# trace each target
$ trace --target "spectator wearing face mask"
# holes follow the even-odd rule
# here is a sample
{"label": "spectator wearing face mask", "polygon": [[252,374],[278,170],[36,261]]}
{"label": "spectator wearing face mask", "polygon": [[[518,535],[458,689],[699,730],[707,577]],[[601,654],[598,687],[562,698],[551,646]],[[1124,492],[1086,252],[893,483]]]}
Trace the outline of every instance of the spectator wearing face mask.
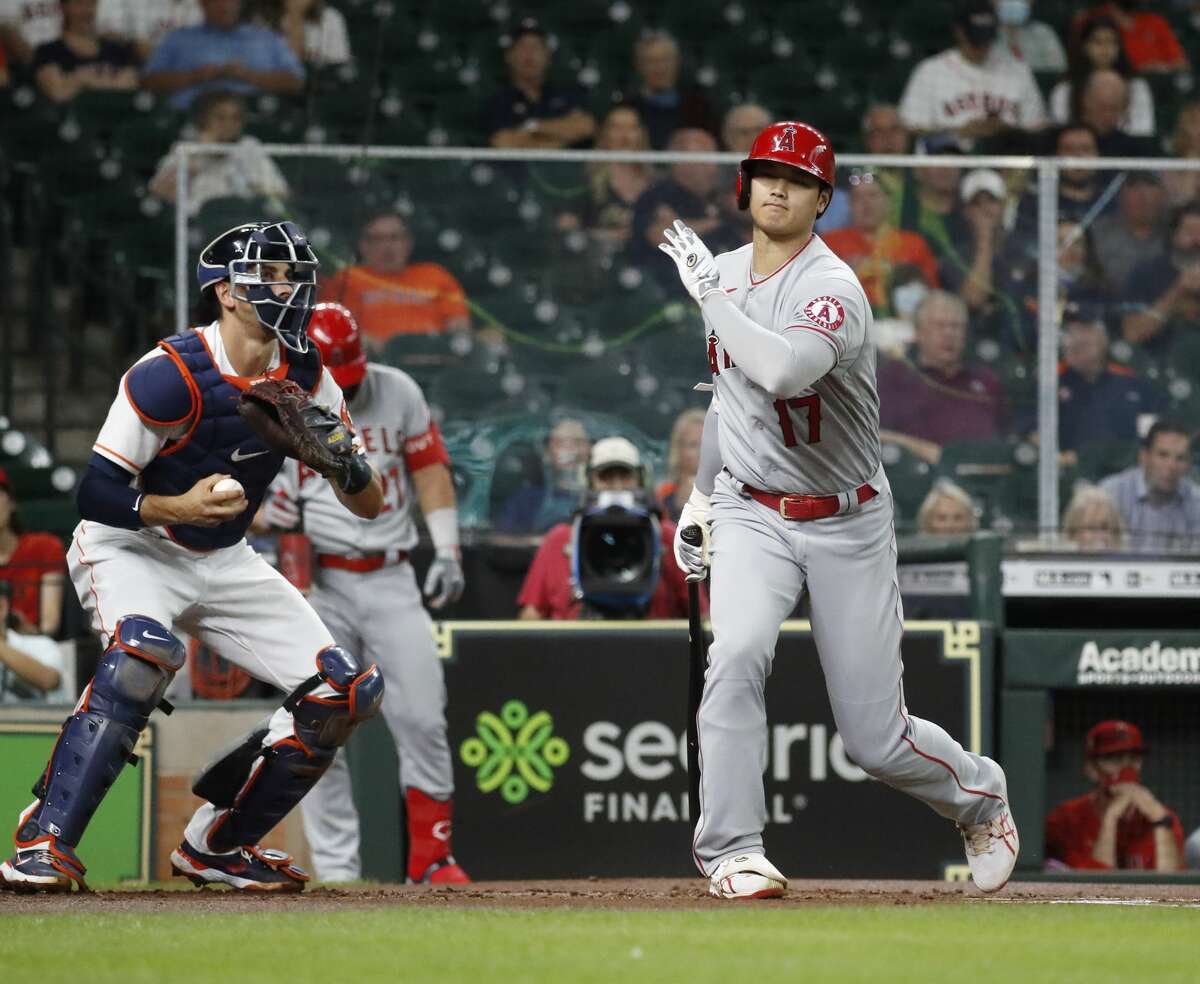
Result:
{"label": "spectator wearing face mask", "polygon": [[1047,23],[1032,19],[1033,3],[1029,0],[996,0],[995,5],[1000,28],[996,46],[1005,53],[1023,62],[1035,73],[1060,72],[1066,68],[1067,58],[1057,32]]}

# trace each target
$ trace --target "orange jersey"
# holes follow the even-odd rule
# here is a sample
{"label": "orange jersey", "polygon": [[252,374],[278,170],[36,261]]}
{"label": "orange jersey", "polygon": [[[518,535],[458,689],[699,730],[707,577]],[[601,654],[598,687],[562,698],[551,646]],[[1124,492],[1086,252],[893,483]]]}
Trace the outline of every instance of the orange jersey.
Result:
{"label": "orange jersey", "polygon": [[[1045,856],[1047,860],[1055,860],[1075,869],[1103,869],[1108,867],[1094,858],[1093,851],[1099,835],[1103,811],[1103,805],[1094,791],[1062,803],[1049,814],[1045,826]],[[1156,866],[1155,829],[1143,815],[1135,810],[1120,819],[1117,826],[1116,867],[1122,869],[1154,870]],[[1170,811],[1172,822],[1171,830],[1182,855],[1183,849],[1183,831],[1178,816]]]}
{"label": "orange jersey", "polygon": [[435,334],[445,331],[452,320],[467,317],[468,311],[463,288],[450,272],[437,263],[415,263],[396,274],[383,274],[358,265],[341,270],[323,283],[320,292],[321,300],[341,303],[350,309],[363,332],[375,342],[381,342],[395,335],[408,334]]}
{"label": "orange jersey", "polygon": [[937,262],[924,238],[919,234],[891,228],[882,229],[873,237],[869,237],[859,230],[848,227],[833,231],[822,237],[828,247],[854,270],[872,306],[876,308],[889,304],[889,287],[893,271],[898,265],[907,264],[917,267],[930,288],[940,287],[937,270]]}

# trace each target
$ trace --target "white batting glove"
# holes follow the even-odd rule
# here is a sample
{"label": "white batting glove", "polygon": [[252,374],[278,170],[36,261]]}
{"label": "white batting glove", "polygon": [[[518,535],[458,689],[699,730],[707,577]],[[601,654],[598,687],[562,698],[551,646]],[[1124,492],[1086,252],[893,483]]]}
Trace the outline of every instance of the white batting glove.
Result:
{"label": "white batting glove", "polygon": [[721,291],[720,276],[716,261],[710,250],[689,226],[677,218],[670,229],[664,230],[665,243],[660,243],[659,248],[675,262],[681,280],[688,293],[697,303],[701,303],[707,294]]}
{"label": "white batting glove", "polygon": [[[701,581],[707,576],[709,561],[709,535],[708,516],[711,498],[693,487],[692,493],[682,509],[675,532],[673,543],[673,550],[676,562],[680,570],[686,573],[686,580],[690,582]],[[700,546],[694,546],[684,541],[681,535],[683,530],[692,525],[698,526],[702,535],[702,542]]]}
{"label": "white batting glove", "polygon": [[455,602],[461,597],[465,587],[465,578],[456,548],[439,548],[429,569],[423,587],[423,592],[432,608],[439,609],[449,602]]}

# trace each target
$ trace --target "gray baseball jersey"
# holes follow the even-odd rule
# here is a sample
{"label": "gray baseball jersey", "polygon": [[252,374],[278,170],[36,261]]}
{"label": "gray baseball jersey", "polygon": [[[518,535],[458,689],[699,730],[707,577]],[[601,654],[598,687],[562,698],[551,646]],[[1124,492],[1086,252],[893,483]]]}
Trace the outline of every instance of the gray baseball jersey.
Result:
{"label": "gray baseball jersey", "polygon": [[[446,732],[444,678],[433,640],[431,621],[422,603],[419,586],[411,564],[403,562],[365,573],[317,567],[309,600],[328,626],[336,627],[338,641],[366,663],[378,663],[388,684],[381,710],[398,749],[401,788],[413,787],[440,800],[453,794],[452,762]],[[350,403],[359,440],[384,483],[385,510],[372,522],[353,517],[339,503],[327,480],[290,459],[273,486],[265,508],[273,526],[295,526],[299,506],[303,528],[318,553],[352,554],[411,549],[417,541],[412,471],[448,459],[420,388],[406,373],[390,367],[369,364],[365,380]],[[351,881],[360,879],[359,820],[351,790],[350,776],[344,748],[328,771],[300,804],[317,877],[330,881]]]}
{"label": "gray baseball jersey", "polygon": [[[766,687],[780,625],[805,589],[810,594],[812,627],[838,731],[848,755],[869,774],[923,801],[943,816],[968,824],[989,819],[1004,807],[1005,777],[996,762],[968,751],[940,727],[908,713],[903,694],[900,647],[903,615],[897,580],[892,494],[879,463],[878,410],[870,308],[855,275],[816,237],[770,277],[753,276],[751,245],[718,257],[722,287],[750,320],[773,332],[812,331],[832,347],[837,362],[805,392],[780,400],[746,377],[708,324],[720,448],[727,474],[717,475],[708,518],[710,526],[712,644],[699,713],[701,812],[695,823],[694,857],[707,875],[729,856],[762,852],[766,809],[761,770],[767,758]],[[769,491],[826,494],[846,492],[868,482],[878,494],[823,520],[793,521],[746,495],[743,483]]]}
{"label": "gray baseball jersey", "polygon": [[708,325],[708,352],[720,422],[720,446],[724,465],[741,481],[765,490],[827,494],[852,489],[876,476],[880,462],[874,346],[870,344],[872,311],[862,288],[851,269],[814,234],[805,247],[773,274],[759,280],[751,270],[752,245],[717,256],[723,288],[743,313],[758,324],[775,332],[811,331],[833,348],[837,361],[833,369],[810,388],[781,400],[749,380],[739,369],[712,326]]}
{"label": "gray baseball jersey", "polygon": [[418,384],[402,370],[372,363],[351,405],[355,425],[362,447],[383,481],[384,509],[375,520],[367,522],[354,516],[340,504],[330,484],[317,473],[289,458],[273,483],[266,504],[266,516],[273,526],[287,528],[296,524],[298,507],[303,513],[303,527],[318,552],[344,554],[412,548],[418,539],[413,510],[415,504],[410,472],[439,459],[443,449],[435,431],[431,430],[430,412]]}

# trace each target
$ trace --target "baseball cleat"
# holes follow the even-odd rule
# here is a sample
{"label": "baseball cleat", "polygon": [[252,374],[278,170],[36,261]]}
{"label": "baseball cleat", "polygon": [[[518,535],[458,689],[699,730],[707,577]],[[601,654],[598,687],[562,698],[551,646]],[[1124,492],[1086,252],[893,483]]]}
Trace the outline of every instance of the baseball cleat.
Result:
{"label": "baseball cleat", "polygon": [[90,891],[83,877],[87,870],[69,847],[52,843],[48,840],[34,847],[17,850],[13,857],[0,864],[0,889],[26,893],[44,892],[51,893],[70,893],[74,885],[78,885],[81,891]]}
{"label": "baseball cleat", "polygon": [[429,866],[420,879],[414,880],[410,879],[410,883],[423,884],[469,884],[471,880],[463,868],[454,859],[452,855]]}
{"label": "baseball cleat", "polygon": [[743,854],[726,859],[720,863],[710,877],[709,894],[719,898],[738,900],[777,898],[785,894],[788,880],[762,854]]}
{"label": "baseball cleat", "polygon": [[1009,808],[1006,804],[997,816],[988,821],[976,824],[960,824],[968,862],[974,883],[982,892],[989,893],[999,891],[1007,884],[1015,865],[1019,852],[1019,836]]}
{"label": "baseball cleat", "polygon": [[300,892],[310,877],[307,872],[293,864],[291,856],[281,851],[251,846],[226,854],[214,855],[197,851],[184,841],[170,856],[174,876],[186,877],[200,888],[210,884],[225,884],[242,891],[279,892]]}

